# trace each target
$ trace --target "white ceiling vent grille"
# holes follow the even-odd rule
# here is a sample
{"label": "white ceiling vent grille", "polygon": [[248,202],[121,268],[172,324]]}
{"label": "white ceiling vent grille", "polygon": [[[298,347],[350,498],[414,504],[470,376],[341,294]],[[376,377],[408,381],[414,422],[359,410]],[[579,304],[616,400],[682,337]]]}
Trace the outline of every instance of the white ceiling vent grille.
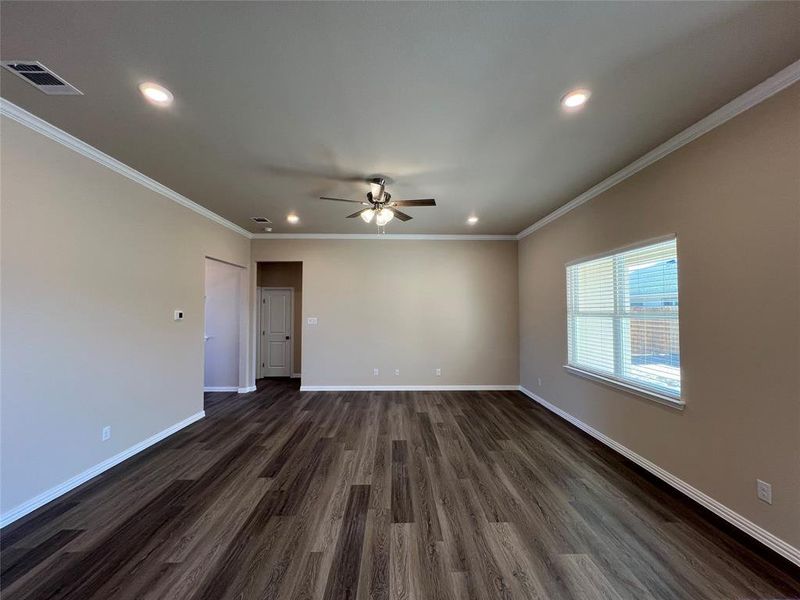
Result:
{"label": "white ceiling vent grille", "polygon": [[0,64],[9,71],[33,85],[46,94],[51,95],[83,95],[82,92],[64,80],[49,69],[37,61],[13,61],[1,61]]}

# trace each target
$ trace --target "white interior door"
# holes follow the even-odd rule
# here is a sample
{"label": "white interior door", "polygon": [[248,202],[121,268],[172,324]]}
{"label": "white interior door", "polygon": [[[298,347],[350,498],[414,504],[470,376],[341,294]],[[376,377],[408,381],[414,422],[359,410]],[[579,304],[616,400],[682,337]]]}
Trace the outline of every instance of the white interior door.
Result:
{"label": "white interior door", "polygon": [[292,373],[292,315],[293,293],[291,289],[262,288],[260,308],[261,367],[260,372],[261,377],[289,377]]}
{"label": "white interior door", "polygon": [[240,286],[242,270],[237,267],[211,259],[206,259],[205,278],[205,320],[204,385],[206,389],[237,389],[239,378],[239,370]]}

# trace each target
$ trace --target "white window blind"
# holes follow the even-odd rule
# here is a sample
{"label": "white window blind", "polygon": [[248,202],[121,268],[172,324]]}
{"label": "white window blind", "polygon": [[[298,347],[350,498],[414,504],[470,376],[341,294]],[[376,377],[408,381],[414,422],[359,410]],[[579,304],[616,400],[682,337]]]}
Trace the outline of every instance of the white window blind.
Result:
{"label": "white window blind", "polygon": [[679,342],[678,283],[676,239],[667,240],[567,265],[568,337],[568,366],[638,389],[679,400],[681,395]]}

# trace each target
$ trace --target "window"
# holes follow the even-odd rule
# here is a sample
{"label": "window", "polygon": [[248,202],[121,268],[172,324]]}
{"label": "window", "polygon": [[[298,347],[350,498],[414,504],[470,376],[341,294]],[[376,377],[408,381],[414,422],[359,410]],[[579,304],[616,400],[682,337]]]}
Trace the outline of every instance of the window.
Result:
{"label": "window", "polygon": [[679,334],[678,269],[675,237],[670,239],[567,265],[568,339],[568,369],[662,399],[680,403],[681,396]]}

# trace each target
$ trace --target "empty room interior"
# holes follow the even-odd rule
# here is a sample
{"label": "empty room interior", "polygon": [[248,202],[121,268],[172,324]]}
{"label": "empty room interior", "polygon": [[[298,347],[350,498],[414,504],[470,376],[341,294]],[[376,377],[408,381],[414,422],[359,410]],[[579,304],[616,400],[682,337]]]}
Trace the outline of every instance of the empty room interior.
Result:
{"label": "empty room interior", "polygon": [[800,599],[800,1],[289,2],[0,1],[0,594],[4,600],[231,600],[757,600]]}

